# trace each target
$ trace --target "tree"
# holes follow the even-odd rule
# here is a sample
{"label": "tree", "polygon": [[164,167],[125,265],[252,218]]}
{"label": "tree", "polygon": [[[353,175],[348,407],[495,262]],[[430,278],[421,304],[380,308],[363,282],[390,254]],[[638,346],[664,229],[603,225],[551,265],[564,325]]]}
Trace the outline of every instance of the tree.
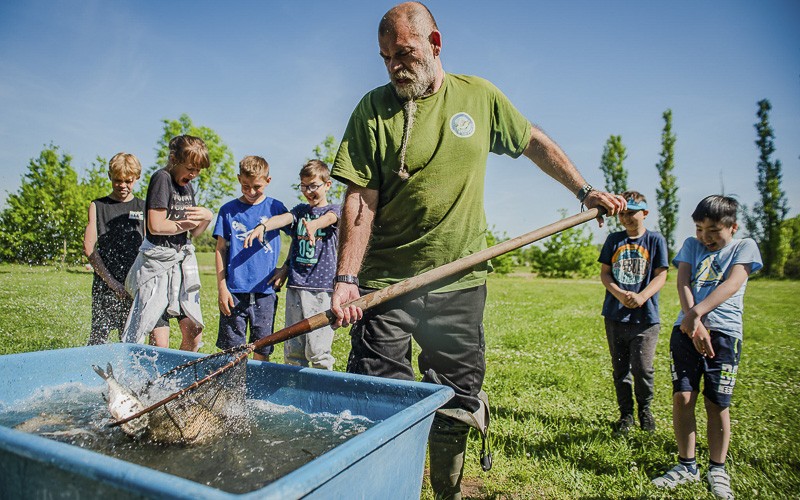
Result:
{"label": "tree", "polygon": [[[590,277],[599,275],[599,265],[597,261],[599,253],[598,246],[593,243],[593,236],[590,228],[585,225],[566,229],[546,239],[541,247],[532,246],[523,254],[530,263],[533,271],[544,277]],[[566,211],[561,210],[562,218],[566,216]]]}
{"label": "tree", "polygon": [[237,190],[238,184],[233,154],[217,133],[208,127],[202,126],[195,126],[187,114],[182,114],[178,120],[163,119],[163,133],[157,144],[157,164],[149,168],[140,185],[139,196],[143,197],[150,177],[154,171],[167,165],[169,153],[169,143],[172,138],[179,135],[191,135],[203,139],[209,151],[210,167],[201,171],[195,185],[196,198],[197,204],[216,212],[224,199],[232,195]]}
{"label": "tree", "polygon": [[662,150],[660,154],[661,159],[656,165],[660,180],[659,185],[656,190],[658,211],[658,226],[667,243],[669,258],[670,263],[675,255],[675,234],[678,220],[679,200],[677,194],[677,177],[673,174],[674,166],[674,147],[676,138],[672,131],[672,112],[669,108],[662,115],[665,121],[664,128],[662,132]]}
{"label": "tree", "polygon": [[764,265],[763,271],[765,275],[782,276],[784,267],[778,265],[781,249],[781,226],[788,212],[787,201],[785,193],[781,188],[782,173],[780,160],[771,160],[772,155],[775,151],[773,130],[769,123],[769,112],[772,106],[766,98],[758,102],[759,108],[757,112],[758,122],[753,125],[757,131],[757,138],[755,142],[759,150],[759,160],[757,166],[758,174],[757,187],[760,194],[760,199],[754,206],[752,212],[745,215],[747,231],[758,241]]}
{"label": "tree", "polygon": [[[621,193],[627,190],[627,173],[623,164],[625,159],[627,158],[626,149],[622,143],[621,136],[611,135],[607,141],[602,155],[600,168],[604,175],[605,183],[605,191],[612,193]],[[608,218],[608,228],[609,232],[621,230],[622,227],[617,218]]]}
{"label": "tree", "polygon": [[6,208],[0,214],[0,257],[4,260],[34,264],[40,264],[58,259],[62,264],[80,261],[82,254],[82,238],[87,219],[88,201],[85,192],[95,192],[92,177],[82,187],[78,181],[78,176],[71,164],[72,158],[66,154],[59,155],[59,148],[51,143],[40,152],[39,157],[31,160],[18,192],[8,196]]}
{"label": "tree", "polygon": [[108,163],[106,159],[98,156],[93,164],[86,172],[84,178],[79,182],[83,193],[83,197],[87,205],[93,200],[100,198],[109,194],[112,190],[111,182],[108,176]]}
{"label": "tree", "polygon": [[778,263],[782,264],[783,274],[784,277],[795,279],[800,279],[800,215],[785,220],[782,225],[782,234],[780,258]]}

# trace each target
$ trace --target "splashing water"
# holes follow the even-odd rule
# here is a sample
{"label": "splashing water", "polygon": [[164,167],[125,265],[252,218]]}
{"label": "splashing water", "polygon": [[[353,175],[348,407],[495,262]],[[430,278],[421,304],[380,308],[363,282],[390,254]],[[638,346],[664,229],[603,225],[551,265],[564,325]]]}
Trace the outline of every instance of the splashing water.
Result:
{"label": "splashing water", "polygon": [[46,398],[39,394],[15,405],[0,409],[0,425],[35,434],[181,477],[231,493],[247,493],[261,488],[366,430],[375,424],[372,420],[345,412],[339,414],[323,413],[308,414],[294,407],[278,405],[263,400],[247,399],[247,415],[217,439],[194,446],[158,444],[132,440],[119,429],[107,427],[110,418],[99,387],[73,383],[47,389]]}

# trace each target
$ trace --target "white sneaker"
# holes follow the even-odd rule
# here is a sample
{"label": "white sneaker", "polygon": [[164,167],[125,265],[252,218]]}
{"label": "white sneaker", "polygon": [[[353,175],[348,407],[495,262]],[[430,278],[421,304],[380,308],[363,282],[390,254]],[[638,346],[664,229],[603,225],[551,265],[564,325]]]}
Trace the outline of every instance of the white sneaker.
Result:
{"label": "white sneaker", "polygon": [[732,500],[734,497],[730,484],[730,479],[725,469],[721,467],[710,468],[707,474],[707,479],[712,493],[716,497],[721,499]]}
{"label": "white sneaker", "polygon": [[656,486],[662,488],[674,488],[679,485],[687,483],[700,481],[699,469],[693,473],[684,465],[679,463],[674,467],[663,475],[652,480],[652,483]]}

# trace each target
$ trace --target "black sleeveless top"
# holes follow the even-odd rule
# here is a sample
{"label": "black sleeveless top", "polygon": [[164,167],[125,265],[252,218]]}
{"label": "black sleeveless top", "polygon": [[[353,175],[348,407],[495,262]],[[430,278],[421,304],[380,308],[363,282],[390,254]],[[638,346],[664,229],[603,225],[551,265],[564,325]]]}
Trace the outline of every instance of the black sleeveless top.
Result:
{"label": "black sleeveless top", "polygon": [[107,196],[93,201],[96,209],[96,221],[98,237],[96,250],[110,273],[115,279],[123,283],[127,274],[135,259],[144,237],[145,221],[145,201],[136,197],[127,202],[119,202]]}

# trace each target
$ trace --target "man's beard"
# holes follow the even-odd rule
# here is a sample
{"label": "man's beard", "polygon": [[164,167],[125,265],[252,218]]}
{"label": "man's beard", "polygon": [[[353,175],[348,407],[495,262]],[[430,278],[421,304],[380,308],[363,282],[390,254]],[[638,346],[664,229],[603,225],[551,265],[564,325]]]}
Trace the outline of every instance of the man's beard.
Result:
{"label": "man's beard", "polygon": [[[435,60],[432,56],[417,63],[415,68],[409,69],[402,69],[389,76],[396,92],[401,99],[412,100],[427,95],[433,85],[436,75],[436,69]],[[403,79],[410,80],[410,82],[399,86],[395,81],[399,79]]]}

